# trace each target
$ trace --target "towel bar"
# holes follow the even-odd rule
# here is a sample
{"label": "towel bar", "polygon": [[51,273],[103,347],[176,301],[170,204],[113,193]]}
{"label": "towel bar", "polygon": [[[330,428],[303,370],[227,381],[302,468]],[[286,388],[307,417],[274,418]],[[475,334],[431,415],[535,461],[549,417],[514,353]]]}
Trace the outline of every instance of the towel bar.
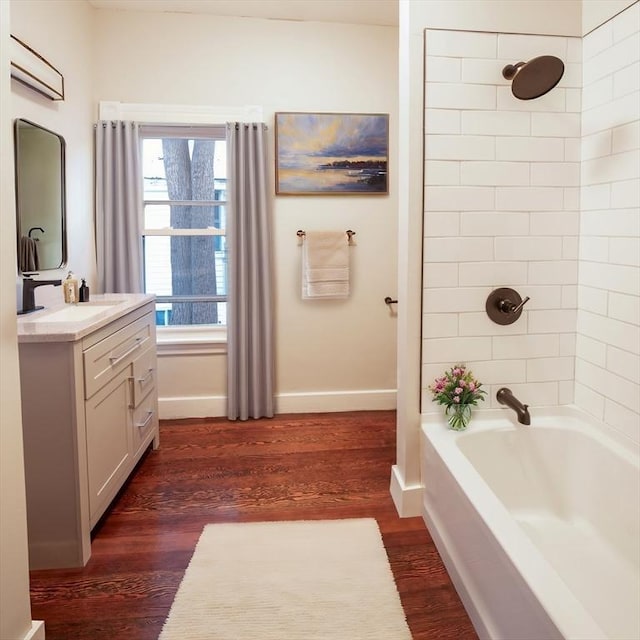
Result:
{"label": "towel bar", "polygon": [[[345,232],[348,238],[349,243],[351,242],[352,236],[356,235],[356,232],[350,229],[349,229]],[[298,229],[300,230],[297,230],[296,235],[299,237],[304,237],[307,233],[303,230]]]}

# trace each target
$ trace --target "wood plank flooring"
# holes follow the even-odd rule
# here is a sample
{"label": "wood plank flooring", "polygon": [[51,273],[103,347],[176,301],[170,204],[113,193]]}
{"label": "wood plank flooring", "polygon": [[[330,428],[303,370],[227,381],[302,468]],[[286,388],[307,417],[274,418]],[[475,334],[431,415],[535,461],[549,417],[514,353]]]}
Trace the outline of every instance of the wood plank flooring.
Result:
{"label": "wood plank flooring", "polygon": [[32,618],[45,620],[47,640],[156,640],[204,525],[219,522],[375,517],[378,523],[414,640],[472,640],[477,638],[421,518],[399,519],[389,494],[390,469],[395,460],[395,411],[320,414],[281,415],[272,419],[232,422],[222,419],[168,421],[161,424],[161,448],[148,453],[95,532],[90,562],[82,569],[31,572]]}

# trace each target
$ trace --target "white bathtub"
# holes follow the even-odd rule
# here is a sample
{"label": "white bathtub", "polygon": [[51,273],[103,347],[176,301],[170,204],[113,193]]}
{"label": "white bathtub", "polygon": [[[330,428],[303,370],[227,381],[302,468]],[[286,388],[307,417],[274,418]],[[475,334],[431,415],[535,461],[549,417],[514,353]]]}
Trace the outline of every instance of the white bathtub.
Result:
{"label": "white bathtub", "polygon": [[480,638],[515,640],[581,639],[588,640],[606,639],[635,640],[640,638],[640,482],[638,448],[570,408],[558,408],[551,417],[533,409],[531,426],[519,425],[510,410],[492,411],[485,417],[474,417],[467,432],[448,431],[443,421],[423,420],[422,437],[423,478],[425,485],[423,516]]}

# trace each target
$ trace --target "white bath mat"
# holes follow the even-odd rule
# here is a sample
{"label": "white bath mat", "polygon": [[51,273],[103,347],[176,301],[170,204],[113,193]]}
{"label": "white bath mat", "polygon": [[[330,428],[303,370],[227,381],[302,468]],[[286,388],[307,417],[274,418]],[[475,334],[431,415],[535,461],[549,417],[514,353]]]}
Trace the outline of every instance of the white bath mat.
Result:
{"label": "white bath mat", "polygon": [[159,640],[412,640],[407,625],[377,524],[374,519],[348,519],[350,520],[214,524],[205,526],[172,606]]}

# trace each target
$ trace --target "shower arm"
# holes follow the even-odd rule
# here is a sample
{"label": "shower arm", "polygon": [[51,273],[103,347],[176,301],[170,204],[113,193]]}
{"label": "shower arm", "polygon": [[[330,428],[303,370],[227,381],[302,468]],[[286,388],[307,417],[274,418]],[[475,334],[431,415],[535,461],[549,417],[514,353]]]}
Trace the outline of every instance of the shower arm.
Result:
{"label": "shower arm", "polygon": [[507,65],[503,68],[502,73],[503,77],[509,80],[515,77],[520,68],[525,65],[525,62],[521,61],[513,65]]}

